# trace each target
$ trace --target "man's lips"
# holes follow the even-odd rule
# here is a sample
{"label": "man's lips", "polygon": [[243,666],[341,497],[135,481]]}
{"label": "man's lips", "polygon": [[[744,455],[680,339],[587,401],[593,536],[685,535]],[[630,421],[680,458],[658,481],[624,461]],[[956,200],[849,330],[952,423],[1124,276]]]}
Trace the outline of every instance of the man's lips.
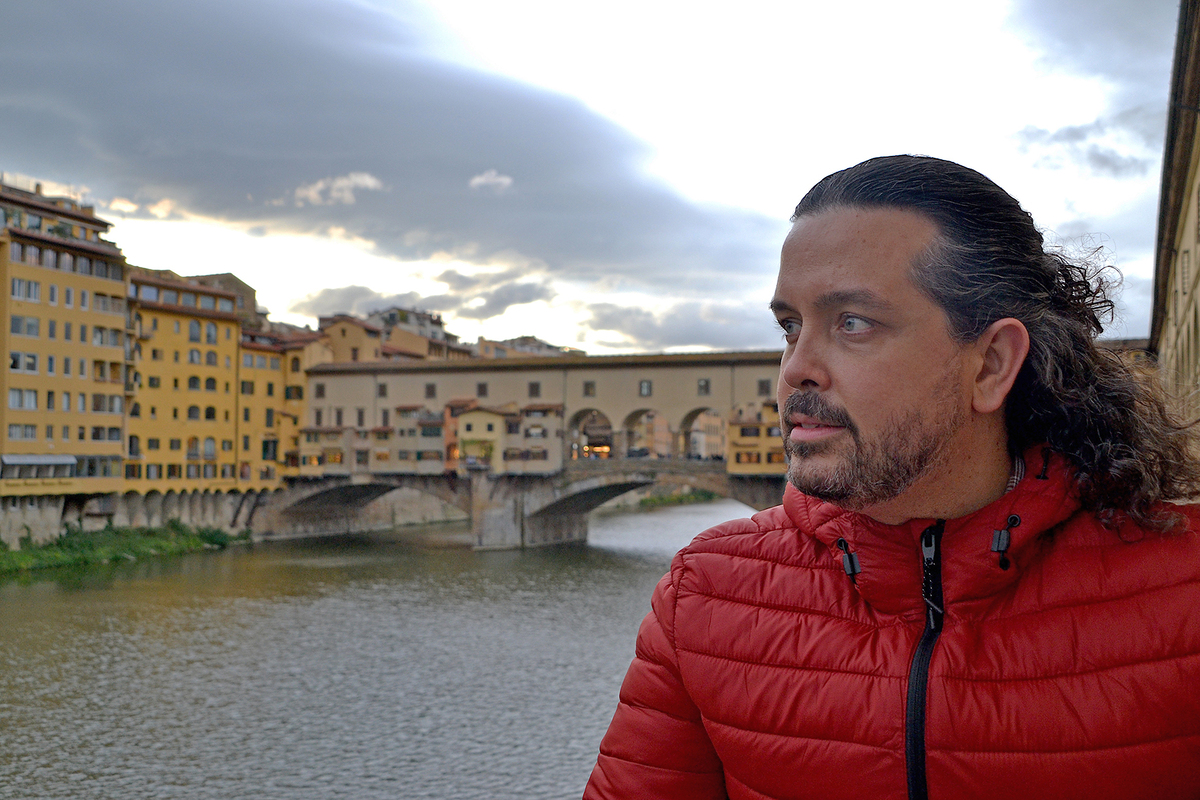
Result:
{"label": "man's lips", "polygon": [[828,437],[845,430],[844,426],[832,424],[808,417],[796,416],[789,419],[790,428],[788,438],[793,441],[812,441]]}

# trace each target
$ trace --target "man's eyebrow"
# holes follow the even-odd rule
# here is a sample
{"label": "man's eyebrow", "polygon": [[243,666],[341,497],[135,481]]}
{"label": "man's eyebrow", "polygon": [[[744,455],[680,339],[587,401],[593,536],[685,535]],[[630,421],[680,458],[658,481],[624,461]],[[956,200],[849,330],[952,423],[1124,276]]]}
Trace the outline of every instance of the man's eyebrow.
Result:
{"label": "man's eyebrow", "polygon": [[[813,305],[819,310],[826,310],[839,306],[852,305],[875,311],[887,311],[894,310],[895,305],[866,289],[832,291],[821,295],[815,300]],[[778,298],[773,298],[769,305],[769,309],[777,315],[781,313],[797,313],[797,309],[790,303]]]}
{"label": "man's eyebrow", "polygon": [[878,295],[866,289],[853,289],[833,291],[823,294],[816,298],[814,306],[821,310],[827,310],[833,307],[852,305],[858,306],[877,311],[886,311],[894,309],[894,305]]}

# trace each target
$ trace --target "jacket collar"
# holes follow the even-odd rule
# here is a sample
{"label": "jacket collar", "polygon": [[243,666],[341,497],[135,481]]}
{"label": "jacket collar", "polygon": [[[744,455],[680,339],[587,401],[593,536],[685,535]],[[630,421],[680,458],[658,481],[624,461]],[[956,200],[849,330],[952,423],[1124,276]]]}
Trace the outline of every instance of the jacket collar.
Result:
{"label": "jacket collar", "polygon": [[[1025,473],[1016,486],[991,504],[967,516],[946,521],[941,543],[943,594],[949,616],[969,608],[969,601],[989,598],[1017,581],[1039,550],[1043,535],[1078,511],[1073,468],[1066,459],[1039,445],[1024,453]],[[854,578],[857,591],[878,612],[916,618],[923,616],[924,606],[921,596],[922,565],[920,536],[936,520],[914,519],[898,525],[885,525],[866,516],[802,494],[789,484],[784,495],[784,509],[799,531],[813,536],[827,548],[831,559],[841,568],[846,550],[855,555],[861,570]],[[1008,548],[1003,554],[992,550],[998,530],[1008,530]]]}

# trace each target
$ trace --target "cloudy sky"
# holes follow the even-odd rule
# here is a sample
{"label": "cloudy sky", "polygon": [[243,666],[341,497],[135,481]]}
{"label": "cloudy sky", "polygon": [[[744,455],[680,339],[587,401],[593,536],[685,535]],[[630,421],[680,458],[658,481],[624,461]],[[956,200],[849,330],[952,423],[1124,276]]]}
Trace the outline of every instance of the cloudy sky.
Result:
{"label": "cloudy sky", "polygon": [[553,0],[188,0],[52,0],[6,7],[0,100],[0,170],[74,186],[115,225],[111,237],[136,265],[193,274],[232,271],[251,284],[273,317],[303,324],[322,314],[399,305],[443,312],[449,329],[469,341],[529,334],[596,352],[778,347],[780,337],[766,308],[790,211],[809,186],[826,174],[875,155],[914,151],[957,160],[988,174],[1022,201],[1048,233],[1068,248],[1097,248],[1125,274],[1121,315],[1109,335],[1146,336],[1160,162],[1177,6],[1173,0],[1043,0],[826,3],[816,1],[717,3],[612,0],[602,5]]}

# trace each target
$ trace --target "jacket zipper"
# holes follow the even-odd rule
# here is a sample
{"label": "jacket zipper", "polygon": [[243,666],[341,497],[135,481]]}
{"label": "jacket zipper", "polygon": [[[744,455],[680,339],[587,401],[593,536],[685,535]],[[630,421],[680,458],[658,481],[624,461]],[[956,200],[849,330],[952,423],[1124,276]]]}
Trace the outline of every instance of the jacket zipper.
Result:
{"label": "jacket zipper", "polygon": [[923,571],[922,580],[922,595],[926,608],[925,628],[914,653],[909,676],[905,728],[905,741],[908,793],[910,800],[924,800],[928,798],[925,731],[929,663],[943,624],[944,612],[941,571],[940,543],[945,521],[940,519],[922,532],[921,541]]}

